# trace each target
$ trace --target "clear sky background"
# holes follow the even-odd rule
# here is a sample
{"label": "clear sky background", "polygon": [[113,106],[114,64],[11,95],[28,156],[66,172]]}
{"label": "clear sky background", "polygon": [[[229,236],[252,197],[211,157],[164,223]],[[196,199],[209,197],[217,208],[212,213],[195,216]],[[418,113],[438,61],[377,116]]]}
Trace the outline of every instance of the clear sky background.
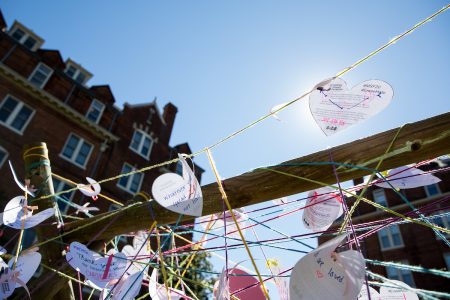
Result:
{"label": "clear sky background", "polygon": [[[188,141],[193,151],[200,150],[267,113],[274,105],[294,99],[322,80],[332,76],[444,6],[445,1],[226,1],[45,1],[0,0],[2,11],[10,26],[15,18],[45,39],[44,48],[60,50],[64,59],[70,57],[95,75],[88,84],[110,84],[119,107],[126,102],[135,104],[149,102],[156,96],[161,107],[170,101],[179,109],[170,145]],[[270,118],[212,151],[222,177],[231,177],[260,166],[275,164],[383,131],[449,111],[450,99],[445,91],[450,85],[450,11],[439,17],[342,77],[351,86],[368,79],[380,79],[388,82],[394,88],[394,99],[386,109],[369,120],[330,137],[326,137],[314,122],[309,111],[307,99],[295,104],[279,114],[281,122]],[[303,231],[299,213],[289,219],[270,224],[293,235]],[[298,254],[267,249],[269,257],[280,257],[284,267],[292,267],[299,258]],[[194,159],[206,170],[203,183],[215,181],[206,158],[201,155]],[[277,237],[272,233],[259,229],[260,238]],[[236,261],[243,252],[234,251]],[[222,268],[221,261],[216,261],[217,270]],[[256,256],[260,258],[260,253],[255,249]]]}

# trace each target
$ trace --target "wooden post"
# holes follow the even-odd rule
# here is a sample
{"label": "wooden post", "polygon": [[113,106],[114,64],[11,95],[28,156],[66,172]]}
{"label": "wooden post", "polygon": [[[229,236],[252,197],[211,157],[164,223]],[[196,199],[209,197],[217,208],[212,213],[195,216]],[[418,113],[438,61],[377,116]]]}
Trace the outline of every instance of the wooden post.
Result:
{"label": "wooden post", "polygon": [[[51,170],[47,147],[45,143],[36,143],[24,146],[23,158],[25,163],[25,178],[30,180],[30,185],[37,189],[36,194],[36,198],[54,193],[54,189],[51,176]],[[30,292],[33,292],[32,299],[74,299],[72,287],[70,280],[55,280],[49,279],[49,281],[41,287],[34,285],[29,286]],[[64,247],[57,243],[48,243],[40,247],[39,251],[42,256],[42,263],[54,269],[59,269],[65,260],[62,254]],[[57,219],[56,215],[47,220],[42,224],[35,227],[38,241],[42,241],[60,234],[57,228]],[[47,198],[36,201],[29,197],[30,204],[34,206],[38,206],[38,212],[49,208],[56,207],[56,203],[53,198]],[[43,282],[44,278],[58,277],[54,272],[43,269],[43,273],[35,283]],[[18,299],[27,298],[23,290],[14,298]],[[36,290],[40,292],[35,294]]]}

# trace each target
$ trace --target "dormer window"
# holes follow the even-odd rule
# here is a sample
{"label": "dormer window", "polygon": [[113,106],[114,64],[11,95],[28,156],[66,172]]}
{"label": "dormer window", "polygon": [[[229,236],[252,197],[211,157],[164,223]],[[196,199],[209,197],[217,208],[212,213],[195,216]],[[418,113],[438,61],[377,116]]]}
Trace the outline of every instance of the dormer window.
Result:
{"label": "dormer window", "polygon": [[70,59],[66,61],[66,68],[64,72],[71,78],[75,81],[81,84],[85,84],[92,76],[92,74],[86,70],[80,65]]}
{"label": "dormer window", "polygon": [[91,121],[95,123],[98,123],[101,118],[103,112],[105,107],[105,105],[101,102],[95,99],[92,102],[90,107],[86,115],[86,118]]}
{"label": "dormer window", "polygon": [[9,32],[9,35],[18,42],[23,45],[27,48],[32,51],[35,51],[43,44],[44,40],[38,36],[33,32],[29,29],[20,23],[16,21],[15,21]]}

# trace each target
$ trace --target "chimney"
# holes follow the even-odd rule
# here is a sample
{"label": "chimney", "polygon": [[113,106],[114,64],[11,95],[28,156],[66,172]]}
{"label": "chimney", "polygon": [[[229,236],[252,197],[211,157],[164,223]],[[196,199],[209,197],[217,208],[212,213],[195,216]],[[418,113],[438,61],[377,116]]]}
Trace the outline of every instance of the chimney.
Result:
{"label": "chimney", "polygon": [[176,106],[169,102],[164,106],[163,111],[163,118],[166,124],[167,134],[167,142],[169,142],[171,135],[176,115],[178,110]]}

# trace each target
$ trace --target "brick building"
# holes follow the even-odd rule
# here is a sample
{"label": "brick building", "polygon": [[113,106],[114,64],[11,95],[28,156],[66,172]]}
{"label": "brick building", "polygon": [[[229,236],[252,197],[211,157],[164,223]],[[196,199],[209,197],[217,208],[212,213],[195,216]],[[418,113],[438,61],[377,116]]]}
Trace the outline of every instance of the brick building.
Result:
{"label": "brick building", "polygon": [[[381,261],[402,263],[417,266],[421,266],[428,269],[450,270],[450,248],[439,238],[435,234],[432,229],[420,225],[408,223],[409,224],[392,225],[382,229],[361,241],[361,249],[365,258]],[[441,183],[410,189],[398,190],[414,207],[418,209],[428,204],[426,216],[442,214],[449,211],[450,181],[450,172],[448,168],[450,164],[450,159],[441,159],[419,167],[424,171],[435,171],[434,176],[441,178]],[[385,277],[402,281],[413,287],[429,290],[450,292],[450,280],[439,276],[409,271],[391,267],[385,267],[368,263],[366,268]],[[405,214],[411,211],[409,207],[393,189],[386,189],[373,185],[366,190],[365,197],[392,210]],[[361,201],[352,218],[353,224],[358,224],[386,219],[394,216]],[[450,216],[435,217],[432,222],[444,228],[450,228]],[[329,236],[320,236],[319,243],[329,240]],[[347,202],[350,208],[354,202],[354,198],[348,198]],[[354,180],[355,185],[363,182],[363,178]],[[417,218],[419,214],[415,214],[410,217]],[[336,222],[332,228],[340,225]],[[445,201],[438,202],[441,198]]]}
{"label": "brick building", "polygon": [[[110,87],[106,85],[89,86],[88,81],[93,75],[78,63],[71,59],[64,60],[59,51],[40,48],[45,40],[16,20],[9,28],[0,12],[0,173],[0,198],[1,210],[10,199],[21,194],[10,175],[7,159],[12,161],[19,177],[23,179],[24,171],[22,155],[23,146],[35,142],[46,142],[49,150],[52,172],[79,183],[84,183],[87,176],[99,180],[125,173],[177,157],[177,153],[191,153],[187,143],[171,147],[169,143],[178,109],[170,102],[160,110],[155,100],[142,104],[125,104],[122,110],[115,105],[115,98]],[[173,164],[166,167],[152,170],[102,184],[102,193],[125,204],[141,191],[150,193],[152,184],[155,178],[164,172],[177,171],[177,166]],[[79,203],[92,200],[85,197],[78,191],[63,195],[67,200]],[[69,183],[53,178],[55,192],[73,188]],[[109,202],[101,199],[93,203],[103,211],[117,208]],[[72,214],[75,210],[63,202],[57,202],[63,214]],[[199,181],[203,172],[199,166],[195,166],[195,171]],[[1,246],[7,239],[7,234],[2,237]]]}

